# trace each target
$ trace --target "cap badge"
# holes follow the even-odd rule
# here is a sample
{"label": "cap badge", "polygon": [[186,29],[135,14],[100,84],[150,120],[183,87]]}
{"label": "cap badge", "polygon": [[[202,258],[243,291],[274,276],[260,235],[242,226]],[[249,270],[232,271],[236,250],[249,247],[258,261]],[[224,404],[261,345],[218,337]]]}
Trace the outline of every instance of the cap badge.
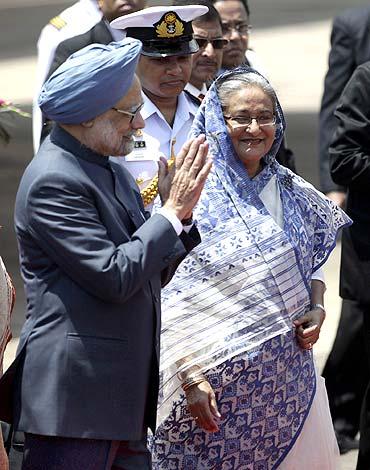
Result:
{"label": "cap badge", "polygon": [[182,36],[184,31],[184,26],[182,22],[178,16],[175,12],[169,12],[162,16],[162,18],[154,25],[156,28],[156,33],[158,38],[170,38],[175,37]]}

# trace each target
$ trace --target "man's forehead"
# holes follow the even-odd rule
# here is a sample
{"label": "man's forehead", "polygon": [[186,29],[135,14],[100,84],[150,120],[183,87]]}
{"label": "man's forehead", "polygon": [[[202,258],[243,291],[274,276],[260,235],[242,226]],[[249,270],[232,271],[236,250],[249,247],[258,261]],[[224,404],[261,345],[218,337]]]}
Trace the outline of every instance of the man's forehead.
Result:
{"label": "man's forehead", "polygon": [[222,31],[222,28],[220,22],[215,20],[215,21],[202,21],[193,22],[193,29],[195,34],[200,34],[200,33],[205,35],[208,36],[209,32],[213,33],[217,32],[216,33],[221,35]]}
{"label": "man's forehead", "polygon": [[219,12],[222,22],[230,20],[239,20],[244,21],[248,19],[248,16],[244,6],[240,1],[236,0],[231,0],[227,1],[220,1],[215,3],[215,7]]}

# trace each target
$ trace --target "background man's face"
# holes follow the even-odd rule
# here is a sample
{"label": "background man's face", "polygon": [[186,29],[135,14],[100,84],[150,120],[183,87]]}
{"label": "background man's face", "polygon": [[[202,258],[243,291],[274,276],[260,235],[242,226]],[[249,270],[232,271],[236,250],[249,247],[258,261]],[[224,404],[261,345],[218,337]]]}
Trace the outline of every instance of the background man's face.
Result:
{"label": "background man's face", "polygon": [[[193,85],[200,89],[204,83],[213,79],[221,66],[222,62],[223,49],[215,49],[212,44],[208,43],[204,48],[200,48],[198,52],[193,55],[193,63],[190,81]],[[222,38],[222,29],[220,23],[217,21],[213,21],[205,22],[197,21],[193,23],[194,38],[205,38],[211,41],[214,39],[218,39]]]}
{"label": "background man's face", "polygon": [[137,11],[143,9],[146,5],[146,0],[99,0],[99,5],[105,18],[110,21],[120,16],[126,15]]}
{"label": "background man's face", "polygon": [[[249,18],[243,5],[239,0],[229,0],[225,1],[217,1],[214,5],[221,17],[223,28],[223,34],[224,38],[229,40],[229,44],[223,49],[223,59],[222,66],[227,69],[231,69],[237,67],[245,62],[245,53],[248,47],[248,32],[245,27],[249,25]],[[243,31],[237,31],[238,26]]]}
{"label": "background man's face", "polygon": [[137,69],[137,73],[144,91],[158,97],[177,97],[183,90],[186,85],[189,81],[191,73],[192,61],[192,55],[172,56],[161,58],[141,55]]}

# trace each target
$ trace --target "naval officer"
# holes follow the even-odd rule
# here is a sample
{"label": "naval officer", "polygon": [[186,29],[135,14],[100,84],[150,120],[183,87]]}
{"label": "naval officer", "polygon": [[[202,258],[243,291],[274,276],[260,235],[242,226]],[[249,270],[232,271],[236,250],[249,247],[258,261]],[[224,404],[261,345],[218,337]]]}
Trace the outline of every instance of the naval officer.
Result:
{"label": "naval officer", "polygon": [[110,25],[114,28],[125,30],[127,36],[139,39],[143,44],[137,72],[143,91],[143,106],[141,114],[145,122],[145,130],[137,132],[134,151],[123,159],[115,159],[128,169],[139,185],[146,209],[150,209],[157,194],[157,181],[158,161],[161,156],[171,159],[177,154],[186,140],[198,106],[194,98],[183,91],[190,78],[192,67],[192,55],[200,49],[194,38],[191,21],[208,12],[208,7],[201,5],[190,5],[192,6],[153,7],[115,19]]}

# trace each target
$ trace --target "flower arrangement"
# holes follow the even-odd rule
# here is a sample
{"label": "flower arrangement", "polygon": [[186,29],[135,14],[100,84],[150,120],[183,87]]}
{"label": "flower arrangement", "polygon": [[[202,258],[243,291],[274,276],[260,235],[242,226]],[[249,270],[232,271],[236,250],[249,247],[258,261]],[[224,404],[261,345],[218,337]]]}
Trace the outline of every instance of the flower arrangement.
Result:
{"label": "flower arrangement", "polygon": [[6,144],[9,143],[11,137],[6,127],[8,126],[15,125],[12,121],[15,115],[18,115],[24,117],[32,117],[29,113],[23,111],[17,107],[13,105],[10,101],[6,101],[0,98],[0,141]]}

